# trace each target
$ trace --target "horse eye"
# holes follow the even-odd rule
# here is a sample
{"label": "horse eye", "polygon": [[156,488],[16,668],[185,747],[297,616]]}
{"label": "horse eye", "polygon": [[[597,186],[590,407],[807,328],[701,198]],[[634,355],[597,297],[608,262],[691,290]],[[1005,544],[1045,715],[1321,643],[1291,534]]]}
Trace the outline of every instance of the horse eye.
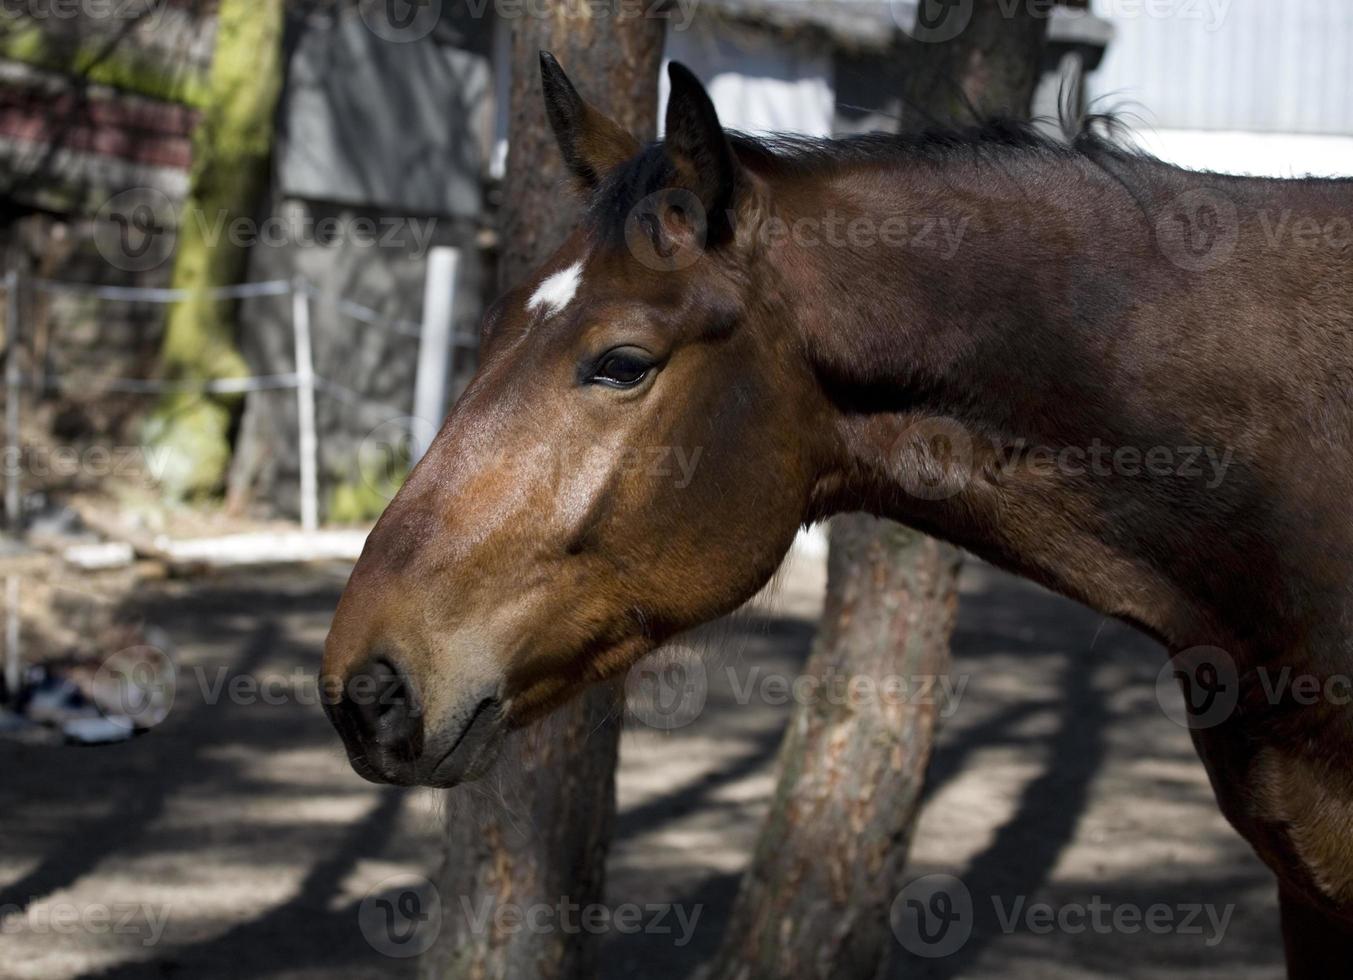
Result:
{"label": "horse eye", "polygon": [[650,362],[636,350],[617,350],[604,355],[590,378],[591,382],[618,388],[628,388],[639,384],[647,375],[651,368]]}

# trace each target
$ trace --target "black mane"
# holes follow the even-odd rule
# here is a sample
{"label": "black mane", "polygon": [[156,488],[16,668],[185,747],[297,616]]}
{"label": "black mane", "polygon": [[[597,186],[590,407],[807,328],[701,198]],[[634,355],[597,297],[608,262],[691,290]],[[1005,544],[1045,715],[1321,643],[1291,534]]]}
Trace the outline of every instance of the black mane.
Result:
{"label": "black mane", "polygon": [[939,162],[973,159],[1002,159],[1033,154],[1067,158],[1090,148],[1078,144],[1089,140],[1106,149],[1111,144],[1087,131],[1074,135],[1070,141],[1057,140],[1030,122],[998,118],[977,125],[959,128],[932,128],[904,133],[877,132],[834,138],[805,137],[783,134],[758,137],[731,131],[729,137],[740,157],[754,167],[759,164],[777,172],[811,172],[845,165],[881,161],[929,160]]}
{"label": "black mane", "polygon": [[[1093,115],[1065,131],[1061,139],[1050,135],[1033,122],[996,118],[969,127],[934,128],[900,134],[880,132],[827,138],[780,134],[757,136],[731,130],[726,133],[741,163],[754,172],[770,176],[825,176],[841,168],[870,163],[926,161],[938,164],[965,162],[1008,168],[1021,164],[1081,160],[1104,171],[1120,184],[1135,165],[1168,166],[1144,151],[1128,146],[1117,138],[1122,126],[1114,116]],[[659,140],[648,143],[635,157],[614,169],[596,189],[586,211],[590,226],[606,240],[623,241],[625,219],[642,200],[672,185],[676,173]]]}

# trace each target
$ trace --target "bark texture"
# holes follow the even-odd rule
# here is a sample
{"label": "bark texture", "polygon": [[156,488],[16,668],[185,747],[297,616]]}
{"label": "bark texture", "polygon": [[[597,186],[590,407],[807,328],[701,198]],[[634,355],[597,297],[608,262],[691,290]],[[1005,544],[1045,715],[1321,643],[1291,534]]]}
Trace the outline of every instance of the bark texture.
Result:
{"label": "bark texture", "polygon": [[713,978],[873,978],[892,942],[887,916],[902,874],[932,746],[936,714],[943,708],[938,679],[948,671],[948,644],[957,611],[956,576],[960,562],[957,550],[892,522],[851,514],[832,522],[827,599],[820,631],[804,673],[815,679],[819,696],[796,706],[779,755],[777,790],[750,869],[742,884]]}
{"label": "bark texture", "polygon": [[[583,929],[534,930],[513,915],[542,904],[558,911],[549,923],[578,922],[579,909],[604,900],[605,862],[614,822],[616,761],[624,692],[610,686],[595,688],[536,727],[517,736],[488,784],[458,788],[447,793],[446,859],[437,884],[444,914],[439,939],[420,964],[422,977],[520,980],[595,977],[599,936]],[[552,50],[578,87],[581,95],[643,140],[654,137],[663,27],[661,19],[593,14],[586,0],[552,4],[548,17],[525,16],[514,23],[509,148],[504,194],[502,287],[513,285],[558,247],[573,226],[578,210],[544,112],[538,68],[538,51]]]}
{"label": "bark texture", "polygon": [[[942,706],[937,680],[949,671],[949,642],[956,615],[958,550],[888,521],[852,514],[832,520],[827,598],[819,633],[805,671],[825,695],[796,706],[780,751],[776,794],[708,980],[757,980],[784,977],[854,980],[884,975],[895,944],[888,919],[903,874]],[[1046,34],[1046,18],[1035,11],[1037,4],[1018,4],[1007,17],[999,0],[975,0],[971,16],[952,37],[954,22],[932,21],[932,35],[907,44],[903,128],[971,122],[976,114],[1028,117]],[[875,690],[873,698],[829,696],[852,679]],[[946,9],[964,11],[964,3],[949,3]]]}
{"label": "bark texture", "polygon": [[1055,4],[1049,0],[1025,0],[1013,4],[1005,0],[921,0],[922,12],[913,41],[905,46],[901,128],[918,129],[937,123],[943,125],[972,123],[993,116],[1027,118],[1040,73],[1049,17]]}

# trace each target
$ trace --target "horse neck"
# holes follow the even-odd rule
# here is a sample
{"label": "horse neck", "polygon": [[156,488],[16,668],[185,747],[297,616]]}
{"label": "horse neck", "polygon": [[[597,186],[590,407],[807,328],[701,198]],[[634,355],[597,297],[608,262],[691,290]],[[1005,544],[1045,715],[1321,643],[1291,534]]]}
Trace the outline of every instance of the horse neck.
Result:
{"label": "horse neck", "polygon": [[[1244,237],[1232,263],[1201,272],[1182,268],[1157,247],[1151,209],[1205,179],[1158,165],[1144,166],[1132,195],[1110,174],[1083,159],[1042,158],[1032,172],[991,165],[916,165],[842,175],[816,188],[784,186],[776,214],[791,230],[788,243],[767,252],[825,398],[824,437],[833,449],[815,494],[817,515],[859,509],[907,522],[1143,628],[1173,647],[1213,642],[1264,649],[1294,625],[1279,614],[1267,623],[1255,611],[1291,609],[1293,587],[1283,575],[1289,562],[1267,524],[1236,518],[1266,515],[1273,493],[1254,419],[1256,400],[1303,383],[1301,363],[1266,361],[1235,336],[1260,324],[1272,301],[1258,294]],[[829,219],[838,231],[830,242],[793,235],[794,221]],[[877,233],[890,219],[894,235],[884,244]]]}

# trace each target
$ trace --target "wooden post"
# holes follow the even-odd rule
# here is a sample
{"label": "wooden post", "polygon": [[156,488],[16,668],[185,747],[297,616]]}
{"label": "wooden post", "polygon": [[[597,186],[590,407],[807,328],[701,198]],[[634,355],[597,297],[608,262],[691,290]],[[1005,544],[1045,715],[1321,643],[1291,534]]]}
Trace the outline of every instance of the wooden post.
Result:
{"label": "wooden post", "polygon": [[5,276],[6,302],[6,338],[7,344],[5,368],[5,491],[4,500],[7,526],[13,533],[21,529],[21,479],[20,394],[21,382],[19,356],[19,276],[17,271],[12,270]]}
{"label": "wooden post", "polygon": [[422,323],[413,406],[414,422],[411,465],[416,463],[426,452],[441,423],[446,410],[448,379],[454,377],[455,343],[453,337],[453,318],[459,251],[451,247],[435,247],[428,256]]}
{"label": "wooden post", "polygon": [[311,342],[309,297],[305,281],[298,277],[293,281],[292,302],[292,321],[294,336],[297,383],[300,483],[300,509],[302,528],[308,532],[318,529],[318,472],[315,406],[315,380]]}

